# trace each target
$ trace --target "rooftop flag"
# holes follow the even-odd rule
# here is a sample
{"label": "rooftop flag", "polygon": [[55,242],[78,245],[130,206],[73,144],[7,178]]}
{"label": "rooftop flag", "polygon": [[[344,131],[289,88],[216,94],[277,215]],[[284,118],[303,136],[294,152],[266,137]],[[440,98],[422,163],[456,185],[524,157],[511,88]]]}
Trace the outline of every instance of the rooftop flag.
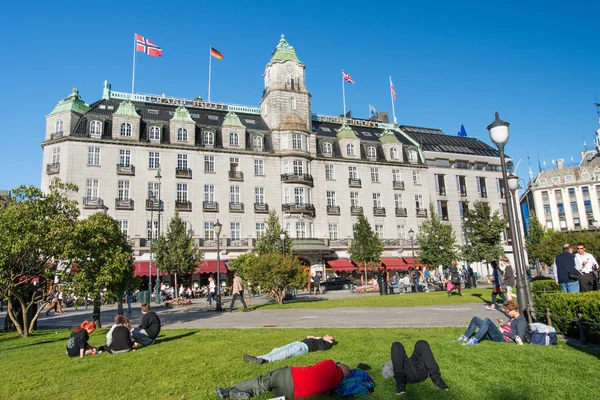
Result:
{"label": "rooftop flag", "polygon": [[355,84],[355,83],[351,76],[343,71],[342,70],[342,75],[344,80],[347,82],[352,83],[350,84]]}
{"label": "rooftop flag", "polygon": [[219,52],[219,51],[215,49],[211,46],[210,49],[210,54],[211,56],[216,58],[220,60],[224,59],[224,58],[223,54]]}
{"label": "rooftop flag", "polygon": [[142,52],[151,56],[155,56],[160,57],[162,56],[162,48],[159,47],[151,41],[136,33],[136,52]]}
{"label": "rooftop flag", "polygon": [[391,76],[390,79],[390,89],[392,94],[393,100],[397,100],[397,97],[393,83],[391,79]]}
{"label": "rooftop flag", "polygon": [[372,105],[370,105],[370,112],[372,116],[377,114],[377,112],[374,106]]}
{"label": "rooftop flag", "polygon": [[466,137],[468,136],[463,124],[461,124],[461,128],[459,134],[458,132],[457,136],[462,137]]}

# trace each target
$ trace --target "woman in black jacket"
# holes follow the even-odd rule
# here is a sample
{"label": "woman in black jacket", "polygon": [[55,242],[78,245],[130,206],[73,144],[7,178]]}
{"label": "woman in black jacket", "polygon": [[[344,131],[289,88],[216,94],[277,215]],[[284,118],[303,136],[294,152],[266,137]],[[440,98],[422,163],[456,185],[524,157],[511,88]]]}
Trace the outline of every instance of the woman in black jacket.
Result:
{"label": "woman in black jacket", "polygon": [[129,352],[132,348],[131,325],[127,317],[122,315],[117,315],[114,320],[114,324],[111,328],[107,335],[107,345],[99,349],[112,354],[117,354]]}
{"label": "woman in black jacket", "polygon": [[509,301],[517,297],[513,292],[513,288],[515,287],[516,283],[515,275],[515,271],[511,264],[507,256],[503,256],[502,261],[504,266],[503,277],[507,297]]}

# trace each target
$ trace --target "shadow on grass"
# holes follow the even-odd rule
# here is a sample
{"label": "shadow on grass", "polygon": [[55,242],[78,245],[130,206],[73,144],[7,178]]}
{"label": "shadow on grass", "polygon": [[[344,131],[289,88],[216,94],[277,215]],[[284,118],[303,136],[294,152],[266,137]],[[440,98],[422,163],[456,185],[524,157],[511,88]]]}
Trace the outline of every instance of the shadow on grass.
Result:
{"label": "shadow on grass", "polygon": [[480,299],[482,303],[487,304],[488,302],[488,301],[484,299],[482,294],[478,293],[472,293],[470,294],[472,297],[476,297]]}
{"label": "shadow on grass", "polygon": [[155,341],[155,345],[156,344],[166,343],[174,340],[182,339],[186,337],[194,335],[198,332],[195,331],[191,331],[193,332],[187,332],[179,335],[166,337],[164,338],[159,338]]}
{"label": "shadow on grass", "polygon": [[582,352],[590,355],[599,359],[600,359],[600,345],[594,344],[582,345],[580,341],[576,339],[570,338],[565,337],[565,344],[569,347]]}
{"label": "shadow on grass", "polygon": [[[325,298],[301,298],[303,299],[299,299],[284,301],[283,305],[298,303],[316,303],[325,301],[329,300]],[[268,302],[268,303],[251,306],[250,305],[248,309],[257,310],[266,306],[278,305],[279,303],[272,301]]]}
{"label": "shadow on grass", "polygon": [[[45,340],[37,341],[32,343],[22,344],[15,343],[15,346],[6,348],[3,350],[7,351],[25,348],[33,346],[48,344],[58,342],[63,342],[68,340],[68,337],[63,337],[65,338],[61,338],[49,340]],[[21,336],[17,336],[18,339]]]}

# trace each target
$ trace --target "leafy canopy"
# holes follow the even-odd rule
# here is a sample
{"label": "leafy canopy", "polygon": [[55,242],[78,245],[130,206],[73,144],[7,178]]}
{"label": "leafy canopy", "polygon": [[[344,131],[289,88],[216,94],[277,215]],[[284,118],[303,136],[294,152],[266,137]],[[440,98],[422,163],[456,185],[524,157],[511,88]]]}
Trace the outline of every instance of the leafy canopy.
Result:
{"label": "leafy canopy", "polygon": [[464,222],[464,226],[466,231],[467,244],[462,247],[463,258],[469,262],[478,262],[485,261],[488,263],[493,260],[498,260],[504,253],[502,245],[502,232],[507,226],[507,220],[499,215],[497,210],[492,214],[490,205],[486,202],[475,201],[472,209],[469,209],[466,213],[466,218]]}
{"label": "leafy canopy", "polygon": [[[265,231],[261,235],[256,242],[255,251],[260,255],[271,253],[277,253],[282,254],[282,241],[280,236],[282,231],[279,218],[276,212],[274,210],[270,212],[266,221]],[[285,230],[285,238],[283,242],[284,250],[284,254],[288,256],[292,256],[292,240]]]}
{"label": "leafy canopy", "polygon": [[452,260],[456,258],[457,254],[456,239],[455,233],[450,225],[443,224],[438,215],[435,211],[433,203],[430,203],[430,213],[428,218],[422,223],[420,231],[417,235],[417,241],[420,247],[420,257],[423,264],[428,264],[436,267],[440,265],[449,265]]}

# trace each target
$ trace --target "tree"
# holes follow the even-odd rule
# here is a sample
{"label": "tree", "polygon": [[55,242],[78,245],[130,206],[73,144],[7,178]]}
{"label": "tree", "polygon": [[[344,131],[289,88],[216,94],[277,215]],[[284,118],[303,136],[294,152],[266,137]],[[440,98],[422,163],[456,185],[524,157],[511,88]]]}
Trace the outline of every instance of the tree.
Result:
{"label": "tree", "polygon": [[101,298],[103,294],[106,300],[119,299],[126,290],[130,289],[134,281],[133,275],[134,269],[132,251],[131,247],[121,232],[117,221],[104,213],[100,212],[93,215],[86,219],[77,221],[73,240],[68,243],[66,250],[66,257],[68,265],[61,279],[73,290],[76,295],[86,298],[91,294],[94,300],[93,318],[99,325],[100,317]]}
{"label": "tree", "polygon": [[464,259],[469,262],[480,262],[485,261],[488,266],[488,275],[489,273],[489,261],[500,259],[504,253],[501,234],[507,227],[507,220],[499,215],[498,210],[492,214],[490,205],[486,202],[475,201],[472,209],[467,210],[464,226],[466,231],[467,245],[462,247],[462,254]]}
{"label": "tree", "polygon": [[[32,186],[27,187],[23,186],[13,190],[12,195],[0,210],[0,297],[8,298],[7,316],[21,336],[26,337],[33,331],[39,314],[49,301],[48,295],[54,281],[54,275],[61,272],[58,267],[63,256],[65,247],[72,239],[75,223],[79,213],[76,201],[69,200],[69,196],[75,194],[78,190],[77,186],[60,182],[58,179],[49,187],[49,192],[45,193]],[[13,307],[13,300],[18,303],[18,307]],[[36,310],[36,305],[41,302],[41,307]]]}
{"label": "tree", "polygon": [[546,234],[546,230],[539,221],[533,211],[529,216],[528,230],[525,242],[525,247],[530,260],[537,261],[541,259],[540,250],[540,244],[544,241]]}
{"label": "tree", "polygon": [[455,233],[450,225],[446,225],[441,222],[439,216],[435,211],[433,203],[430,203],[430,214],[429,218],[425,220],[421,226],[420,233],[416,236],[420,247],[420,256],[422,264],[429,264],[435,267],[442,265],[449,265],[452,260],[456,258],[457,252]]}
{"label": "tree", "polygon": [[279,218],[275,211],[271,211],[266,221],[266,225],[265,230],[256,241],[255,251],[260,255],[271,253],[284,254],[288,256],[292,256],[292,240],[285,230],[285,238],[283,242],[284,252],[282,253],[282,241],[280,237],[282,230]]}
{"label": "tree", "polygon": [[166,233],[161,235],[152,245],[152,249],[156,255],[156,260],[161,269],[175,276],[175,296],[178,296],[177,276],[183,274],[188,274],[194,271],[197,263],[203,260],[204,255],[194,243],[191,234],[187,232],[185,223],[181,219],[177,211],[169,223]]}
{"label": "tree", "polygon": [[374,268],[379,265],[379,258],[383,250],[383,245],[381,241],[373,231],[368,221],[361,211],[353,231],[353,240],[348,250],[352,259],[364,265],[365,285],[367,280],[367,269]]}

